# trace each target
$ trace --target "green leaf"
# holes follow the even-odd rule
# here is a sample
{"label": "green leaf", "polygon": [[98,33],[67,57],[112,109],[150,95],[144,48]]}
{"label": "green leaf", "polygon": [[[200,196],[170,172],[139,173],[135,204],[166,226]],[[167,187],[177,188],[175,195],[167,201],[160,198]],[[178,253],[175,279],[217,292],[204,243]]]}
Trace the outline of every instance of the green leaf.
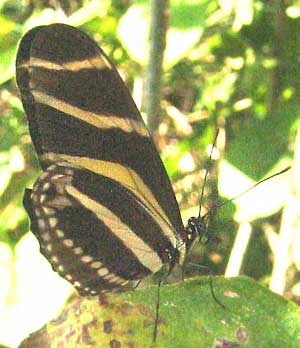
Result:
{"label": "green leaf", "polygon": [[[232,201],[236,205],[235,220],[240,222],[243,221],[250,221],[275,214],[284,204],[290,192],[291,186],[291,173],[289,172],[283,174],[277,177],[272,178],[252,189],[248,192],[242,193],[256,184],[256,181],[252,180],[242,172],[225,160],[219,164],[219,175],[218,179],[219,189],[219,193],[224,197],[231,199],[241,194],[241,196]],[[270,171],[272,172],[267,173],[266,177],[282,170],[288,165],[282,161]]]}
{"label": "green leaf", "polygon": [[[239,127],[239,135],[233,139],[227,149],[225,160],[221,162],[219,169],[219,193],[224,197],[231,199],[249,188],[260,180],[282,170],[289,164],[289,160],[286,156],[286,149],[290,131],[295,121],[295,117],[292,109],[288,112],[277,112],[263,119],[252,119],[251,122],[244,122],[243,118],[235,127]],[[251,221],[258,218],[269,216],[277,212],[283,205],[290,191],[291,183],[290,173],[288,172],[267,181],[235,200],[233,202],[237,207],[237,212],[235,217],[237,221]]]}
{"label": "green leaf", "polygon": [[[222,347],[226,346],[230,347],[265,348],[275,347],[286,348],[300,347],[300,310],[296,305],[271,292],[254,281],[246,277],[228,279],[220,277],[213,277],[213,283],[214,289],[219,300],[225,305],[224,309],[214,301],[211,295],[208,277],[186,281],[178,284],[162,286],[161,291],[160,311],[157,342],[156,348],[170,347],[177,348],[187,347],[192,348]],[[36,347],[39,343],[50,348],[65,347],[71,348],[92,347],[151,347],[155,316],[157,286],[124,293],[120,295],[104,295],[94,298],[74,298],[66,307],[64,311],[58,319],[49,323],[41,330],[32,335],[22,343],[22,348]]]}

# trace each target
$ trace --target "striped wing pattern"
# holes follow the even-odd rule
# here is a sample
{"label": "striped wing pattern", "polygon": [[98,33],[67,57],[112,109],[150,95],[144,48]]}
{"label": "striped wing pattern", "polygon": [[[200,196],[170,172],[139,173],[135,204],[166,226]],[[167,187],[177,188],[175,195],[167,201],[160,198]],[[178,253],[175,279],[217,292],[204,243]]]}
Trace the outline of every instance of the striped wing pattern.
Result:
{"label": "striped wing pattern", "polygon": [[31,230],[39,240],[42,252],[60,274],[75,285],[82,294],[94,294],[105,291],[116,290],[159,270],[165,265],[171,267],[186,250],[183,240],[184,232],[179,210],[172,187],[158,153],[127,88],[112,63],[100,48],[84,33],[63,23],[33,28],[22,38],[17,57],[17,82],[28,121],[30,134],[43,171],[32,189],[25,189],[24,204],[31,221]]}

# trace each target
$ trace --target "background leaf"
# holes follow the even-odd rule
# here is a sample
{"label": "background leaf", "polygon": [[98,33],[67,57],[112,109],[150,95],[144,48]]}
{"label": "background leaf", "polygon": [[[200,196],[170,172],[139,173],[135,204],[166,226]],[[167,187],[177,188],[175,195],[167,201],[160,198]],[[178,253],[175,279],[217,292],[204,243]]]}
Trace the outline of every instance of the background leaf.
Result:
{"label": "background leaf", "polygon": [[[158,336],[157,347],[178,347],[188,346],[189,348],[228,347],[266,348],[279,346],[283,348],[297,348],[300,343],[300,315],[299,308],[294,304],[272,293],[252,280],[246,278],[226,279],[219,277],[213,280],[214,288],[225,309],[219,306],[212,298],[210,292],[209,279],[196,279],[179,284],[171,285],[164,285],[161,290],[160,317],[158,329]],[[22,348],[31,348],[42,342],[44,346],[55,348],[66,345],[70,348],[77,348],[86,347],[87,341],[91,347],[99,346],[146,347],[151,346],[156,303],[156,287],[125,293],[120,296],[104,296],[94,299],[82,299],[75,298],[69,303],[60,317],[22,343]]]}

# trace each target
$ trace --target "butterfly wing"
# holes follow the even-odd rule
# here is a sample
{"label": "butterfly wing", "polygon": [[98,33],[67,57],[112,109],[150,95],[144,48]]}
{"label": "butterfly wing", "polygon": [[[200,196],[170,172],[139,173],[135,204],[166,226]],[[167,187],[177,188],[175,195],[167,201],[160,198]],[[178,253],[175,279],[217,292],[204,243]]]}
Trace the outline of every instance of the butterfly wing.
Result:
{"label": "butterfly wing", "polygon": [[57,271],[83,292],[91,293],[118,288],[135,279],[140,279],[159,270],[165,263],[173,262],[177,252],[177,245],[182,244],[181,235],[183,228],[179,210],[172,187],[158,153],[126,86],[108,57],[87,35],[76,29],[63,24],[53,24],[32,29],[22,38],[17,57],[17,82],[28,121],[30,133],[43,173],[34,186],[33,190],[27,190],[24,199],[24,205],[30,217],[32,231],[39,239],[42,251]]}

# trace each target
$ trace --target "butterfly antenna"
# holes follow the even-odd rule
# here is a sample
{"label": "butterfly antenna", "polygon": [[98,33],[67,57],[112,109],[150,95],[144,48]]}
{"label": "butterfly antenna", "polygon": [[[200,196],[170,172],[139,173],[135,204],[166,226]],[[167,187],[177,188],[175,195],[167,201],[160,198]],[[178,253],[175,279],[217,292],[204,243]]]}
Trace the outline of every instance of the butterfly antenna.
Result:
{"label": "butterfly antenna", "polygon": [[160,308],[160,298],[161,286],[166,282],[172,271],[172,268],[170,268],[167,273],[163,278],[159,280],[157,290],[157,297],[155,315],[155,320],[153,334],[152,343],[151,348],[156,348],[156,345],[158,333],[159,316]]}
{"label": "butterfly antenna", "polygon": [[209,271],[209,279],[210,291],[213,299],[218,305],[224,309],[225,309],[225,305],[219,300],[215,293],[213,285],[213,280],[214,274],[210,271],[209,267],[205,266],[206,265],[201,265],[193,263],[190,263],[190,265],[191,265],[200,270],[200,269],[204,269]]}
{"label": "butterfly antenna", "polygon": [[152,343],[151,348],[155,348],[156,346],[157,337],[158,333],[159,312],[160,310],[160,294],[161,286],[163,282],[163,279],[161,279],[158,284],[157,291],[157,296],[155,314],[155,321],[154,326]]}
{"label": "butterfly antenna", "polygon": [[[291,166],[289,166],[284,169],[263,179],[259,181],[245,190],[240,193],[234,197],[229,199],[214,207],[214,209],[218,209],[223,206],[236,199],[245,194],[259,185],[266,181],[282,174],[286,172],[291,169]],[[206,215],[207,215],[210,213],[208,212]]]}
{"label": "butterfly antenna", "polygon": [[[209,167],[208,167],[205,172],[204,180],[203,183],[200,196],[199,203],[200,201],[199,208],[199,213],[198,217],[201,218],[201,210],[204,193],[205,186],[206,184],[209,171]],[[210,151],[209,159],[209,163],[211,162],[213,151],[215,147],[217,138],[219,133],[219,127],[216,131],[212,147]]]}

